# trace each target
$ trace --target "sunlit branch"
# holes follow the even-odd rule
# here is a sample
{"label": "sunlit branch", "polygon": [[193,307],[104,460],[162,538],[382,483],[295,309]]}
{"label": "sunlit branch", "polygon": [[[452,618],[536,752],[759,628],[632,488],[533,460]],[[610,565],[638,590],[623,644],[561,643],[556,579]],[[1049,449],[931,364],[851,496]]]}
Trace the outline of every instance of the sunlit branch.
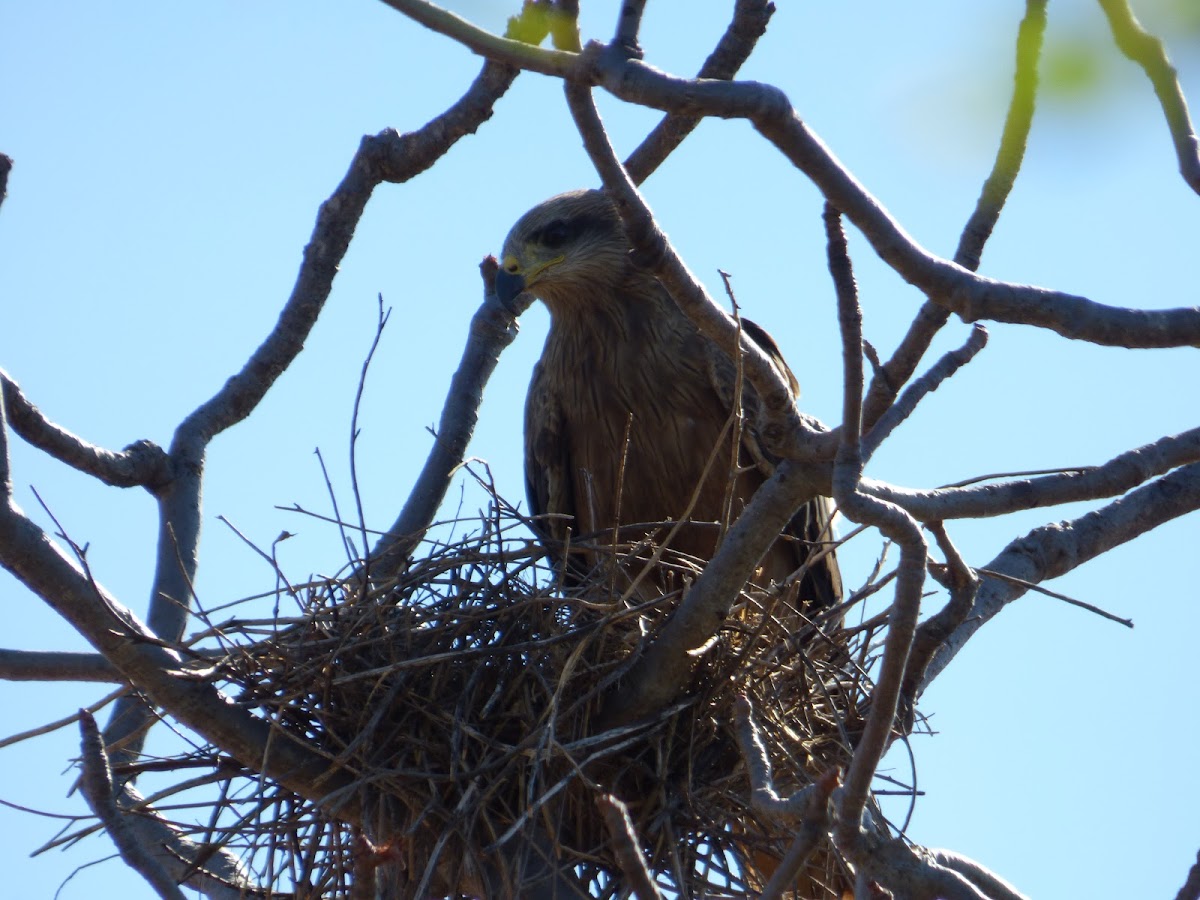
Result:
{"label": "sunlit branch", "polygon": [[1175,468],[1200,461],[1200,427],[1122,453],[1099,466],[1009,482],[923,490],[901,488],[869,479],[863,479],[862,489],[867,493],[896,504],[921,521],[929,522],[965,518],[981,518],[1078,501],[1110,498],[1136,487]]}
{"label": "sunlit branch", "polygon": [[139,441],[118,452],[92,445],[52,422],[24,395],[15,381],[5,372],[0,369],[0,387],[3,391],[10,425],[16,434],[54,458],[110,485],[124,487],[143,485],[153,490],[165,486],[172,477],[170,460],[161,448],[149,441]]}
{"label": "sunlit branch", "polygon": [[976,324],[972,329],[967,341],[959,348],[945,354],[927,371],[907,388],[895,403],[888,407],[871,428],[863,441],[864,460],[868,460],[894,430],[913,413],[920,402],[968,363],[986,346],[988,334],[984,326]]}
{"label": "sunlit branch", "polygon": [[[1014,184],[1022,163],[1034,114],[1038,79],[1038,65],[1046,24],[1046,0],[1027,0],[1025,15],[1018,29],[1013,89],[1000,142],[991,172],[985,181],[975,208],[960,237],[954,261],[973,272],[978,269],[984,245],[990,236]],[[912,376],[934,337],[949,319],[950,309],[926,299],[894,354],[872,381],[864,403],[865,425],[871,429],[898,391]]]}
{"label": "sunlit branch", "polygon": [[1025,896],[999,876],[984,867],[974,860],[948,850],[940,849],[930,849],[934,861],[939,865],[962,875],[984,894],[990,900],[1028,900]]}
{"label": "sunlit branch", "polygon": [[662,895],[655,884],[639,848],[640,843],[625,804],[614,795],[603,794],[596,797],[597,805],[603,818],[616,855],[633,897],[637,900],[661,900]]}
{"label": "sunlit branch", "polygon": [[519,308],[509,309],[498,300],[495,293],[496,260],[490,256],[481,266],[485,293],[483,302],[472,318],[466,345],[458,367],[452,377],[433,446],[401,513],[386,534],[377,542],[370,559],[373,576],[385,578],[392,577],[419,542],[435,516],[444,498],[453,474],[462,463],[476,424],[484,389],[496,367],[501,353],[515,338],[518,332],[517,318],[532,302],[532,295],[518,294]]}
{"label": "sunlit branch", "polygon": [[[274,328],[239,372],[230,377],[222,388],[185,418],[176,430],[169,452],[175,477],[159,496],[159,522],[155,576],[146,622],[156,636],[171,643],[179,640],[186,624],[198,561],[203,471],[208,444],[215,436],[248,416],[302,349],[329,296],[337,271],[373,190],[382,182],[402,183],[428,169],[457,141],[474,131],[490,117],[494,103],[505,92],[517,75],[517,69],[490,61],[460,99],[421,128],[402,135],[391,129],[363,139],[342,182],[321,206],[295,284]],[[143,732],[148,713],[134,697],[117,703],[104,735],[108,745],[122,743],[119,762],[133,757],[141,748],[141,739],[130,737]]]}
{"label": "sunlit branch", "polygon": [[[499,38],[421,0],[387,0],[388,4],[488,57],[583,84],[599,85],[624,101],[680,114],[749,119],[863,234],[879,256],[907,281],[925,292],[933,301],[970,322],[985,319],[1036,326],[1067,337],[1104,345],[1137,348],[1200,346],[1200,308],[1149,310],[1108,306],[1077,295],[982,277],[921,247],[807,127],[778,88],[758,83],[677,78],[593,42],[578,54],[548,51]],[[656,272],[665,283],[669,276]]]}
{"label": "sunlit branch", "polygon": [[642,58],[642,52],[639,44],[638,37],[646,0],[622,0],[618,14],[618,20],[613,40],[614,45],[622,48],[633,57]]}
{"label": "sunlit branch", "polygon": [[[1103,507],[1070,521],[1045,525],[1014,541],[984,568],[1012,576],[1022,581],[1037,583],[1063,575],[1086,562],[1171,520],[1200,508],[1200,463],[1193,462],[1136,489]],[[1005,606],[1025,594],[1027,589],[1018,582],[987,578],[980,588],[969,616],[949,637],[929,665],[921,686],[922,691],[947,665],[973,635]]]}
{"label": "sunlit branch", "polygon": [[905,667],[917,623],[927,554],[926,544],[915,521],[897,507],[859,492],[863,462],[861,453],[862,395],[864,384],[861,311],[852,279],[840,214],[828,203],[824,212],[830,269],[835,283],[843,359],[843,418],[833,476],[833,496],[843,514],[859,524],[873,524],[899,547],[901,554],[884,652],[867,719],[848,770],[838,806],[837,842],[850,853],[860,848],[863,815],[876,768],[891,739]]}
{"label": "sunlit branch", "polygon": [[125,679],[114,666],[99,654],[61,651],[35,651],[0,649],[0,680],[19,681],[65,681],[122,683]]}
{"label": "sunlit branch", "polygon": [[146,880],[159,896],[167,900],[186,900],[177,884],[126,827],[125,818],[119,809],[113,795],[113,782],[104,744],[94,718],[88,712],[80,710],[79,717],[81,736],[81,769],[80,788],[90,807],[116,845],[123,860]]}
{"label": "sunlit branch", "polygon": [[1162,40],[1145,31],[1135,17],[1127,0],[1098,0],[1108,19],[1115,42],[1124,55],[1141,67],[1151,82],[1169,127],[1182,177],[1193,190],[1200,194],[1200,146],[1177,73],[1168,56]]}
{"label": "sunlit branch", "polygon": [[[774,4],[766,0],[737,0],[732,20],[716,46],[699,70],[696,78],[730,80],[746,61],[765,32],[769,21],[775,10]],[[625,161],[624,165],[632,181],[639,185],[648,178],[700,123],[702,118],[668,113]]]}

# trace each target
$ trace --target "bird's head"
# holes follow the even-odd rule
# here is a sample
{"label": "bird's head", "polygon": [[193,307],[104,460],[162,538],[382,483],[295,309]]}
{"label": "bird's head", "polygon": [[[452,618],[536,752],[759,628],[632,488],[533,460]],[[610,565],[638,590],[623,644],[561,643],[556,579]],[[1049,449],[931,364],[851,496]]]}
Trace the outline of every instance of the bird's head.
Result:
{"label": "bird's head", "polygon": [[525,290],[543,300],[552,309],[598,289],[610,288],[626,269],[629,246],[618,212],[604,193],[594,190],[580,190],[557,195],[536,206],[523,215],[513,227],[505,240],[496,286],[498,298],[506,304]]}

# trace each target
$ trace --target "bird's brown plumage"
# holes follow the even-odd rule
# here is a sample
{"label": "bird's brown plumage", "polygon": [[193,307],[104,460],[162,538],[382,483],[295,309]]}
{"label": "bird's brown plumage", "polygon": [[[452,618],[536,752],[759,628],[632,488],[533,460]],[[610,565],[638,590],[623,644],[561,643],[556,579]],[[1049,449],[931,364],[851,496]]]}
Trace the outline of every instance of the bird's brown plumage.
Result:
{"label": "bird's brown plumage", "polygon": [[[523,215],[506,238],[497,289],[503,298],[526,290],[545,302],[551,314],[550,330],[529,389],[525,421],[526,473],[529,502],[534,515],[556,514],[539,521],[545,537],[554,540],[604,533],[611,539],[613,527],[681,519],[694,502],[687,522],[671,540],[671,548],[707,562],[714,552],[721,530],[714,524],[737,515],[769,474],[772,462],[757,444],[753,413],[758,397],[747,382],[742,399],[748,415],[740,426],[731,418],[737,373],[728,357],[696,329],[654,277],[630,263],[628,240],[614,206],[601,191],[576,191],[553,197]],[[785,536],[769,550],[755,579],[764,587],[797,571],[818,541],[830,541],[830,501],[819,497],[800,510]],[[801,581],[799,599],[810,607],[827,607],[840,601],[841,583],[833,553],[811,566]],[[745,320],[744,331],[772,357],[796,394],[799,388],[769,334]]]}

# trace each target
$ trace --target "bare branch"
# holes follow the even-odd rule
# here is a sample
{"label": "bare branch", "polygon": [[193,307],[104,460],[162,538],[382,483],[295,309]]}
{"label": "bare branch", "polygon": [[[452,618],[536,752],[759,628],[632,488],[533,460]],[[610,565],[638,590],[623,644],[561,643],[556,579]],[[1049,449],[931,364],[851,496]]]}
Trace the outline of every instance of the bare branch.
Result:
{"label": "bare branch", "polygon": [[522,304],[518,309],[508,309],[497,299],[494,287],[498,261],[489,255],[480,266],[485,289],[483,302],[472,318],[467,343],[458,367],[452,378],[433,445],[425,464],[398,518],[372,551],[370,565],[377,577],[390,577],[399,569],[425,533],[445,496],[453,474],[462,463],[476,424],[484,389],[498,362],[500,353],[514,340],[518,332],[517,318],[532,302],[532,295],[521,294],[514,302]]}
{"label": "bare branch", "polygon": [[62,681],[123,683],[125,679],[117,669],[100,654],[60,651],[33,651],[0,649],[0,680],[19,681]]}
{"label": "bare branch", "polygon": [[1198,853],[1196,862],[1190,869],[1184,884],[1180,889],[1176,896],[1175,900],[1200,900],[1200,853]]}
{"label": "bare branch", "polygon": [[[985,181],[975,208],[962,233],[954,258],[956,263],[972,271],[978,270],[984,246],[992,232],[1014,184],[1022,163],[1033,119],[1038,81],[1038,65],[1046,24],[1046,0],[1027,0],[1025,15],[1018,29],[1013,89],[1000,142],[991,172]],[[930,300],[926,300],[894,354],[873,379],[864,402],[864,422],[872,429],[898,391],[912,376],[934,337],[949,319],[950,310]]]}
{"label": "bare branch", "polygon": [[900,838],[892,839],[875,832],[864,832],[862,838],[849,854],[858,871],[859,885],[872,880],[892,893],[875,896],[893,896],[923,900],[1012,900],[1011,895],[1001,894],[994,896],[986,892],[964,875],[949,867],[939,864],[932,853],[919,847],[911,847]]}
{"label": "bare branch", "polygon": [[[805,125],[780,89],[760,83],[681,79],[592,43],[579,54],[543,50],[498,37],[421,0],[385,0],[388,4],[435,30],[448,35],[475,51],[518,66],[584,84],[600,85],[621,100],[679,114],[748,119],[863,233],[880,257],[907,281],[925,292],[933,301],[969,322],[985,319],[1037,326],[1067,337],[1103,345],[1136,348],[1200,346],[1200,307],[1152,310],[1108,306],[1077,295],[982,277],[919,246]],[[675,281],[681,274],[668,257],[669,269],[660,268],[656,257],[661,247],[653,231],[641,231],[626,219],[634,245],[650,248],[655,272],[680,302],[676,288],[695,280]],[[728,332],[713,322],[710,326],[724,348],[733,349]],[[616,191],[624,216],[628,215],[629,192]],[[753,378],[757,363],[746,369]]]}
{"label": "bare branch", "polygon": [[1189,115],[1187,103],[1177,77],[1177,71],[1171,63],[1162,41],[1144,30],[1134,15],[1127,0],[1098,0],[1107,17],[1115,42],[1124,55],[1139,65],[1151,82],[1169,127],[1182,177],[1195,192],[1200,193],[1200,144]]}
{"label": "bare branch", "polygon": [[798,873],[817,846],[827,835],[830,823],[829,800],[838,783],[838,771],[828,770],[812,784],[788,798],[780,798],[772,783],[770,761],[754,720],[749,700],[743,695],[735,703],[736,730],[739,747],[750,777],[753,806],[771,818],[796,817],[801,821],[794,840],[760,895],[760,900],[777,900],[785,895]]}
{"label": "bare branch", "polygon": [[947,353],[923,375],[906,389],[897,402],[888,407],[871,428],[863,442],[863,459],[868,460],[894,430],[900,424],[914,412],[917,405],[929,394],[936,390],[960,369],[969,362],[986,346],[988,335],[986,328],[977,324],[972,329],[969,338],[960,348]]}
{"label": "bare branch", "polygon": [[12,501],[11,463],[8,447],[8,432],[9,426],[7,408],[6,392],[0,389],[0,498],[7,507]]}
{"label": "bare branch", "polygon": [[[1038,583],[1062,575],[1087,561],[1172,519],[1200,508],[1200,463],[1194,463],[1178,469],[1125,495],[1102,508],[1070,521],[1042,526],[1009,544],[986,568],[1028,582]],[[1004,607],[1024,594],[1027,590],[1020,583],[991,578],[985,581],[978,593],[970,615],[954,632],[931,662],[921,686],[922,691],[931,683],[976,632]]]}
{"label": "bare branch", "polygon": [[931,849],[930,852],[937,864],[960,874],[965,877],[990,900],[1026,900],[1025,895],[1021,894],[1017,889],[1000,877],[973,860],[951,851],[940,849]]}
{"label": "bare branch", "polygon": [[1060,600],[1068,604],[1079,607],[1108,620],[1122,625],[1133,630],[1135,624],[1131,619],[1118,616],[1096,606],[1013,576],[985,568],[980,568],[975,571],[982,575],[1010,582],[1031,591]]}
{"label": "bare branch", "polygon": [[964,560],[947,533],[942,522],[927,525],[946,559],[944,582],[950,593],[950,599],[942,609],[928,618],[918,627],[906,668],[901,691],[906,731],[911,731],[913,725],[914,707],[925,672],[931,660],[947,639],[969,614],[981,582]]}
{"label": "bare branch", "polygon": [[737,698],[734,708],[736,735],[741,756],[746,766],[751,788],[751,803],[753,807],[768,816],[777,817],[789,816],[798,817],[804,814],[815,785],[811,785],[789,797],[780,797],[774,785],[770,759],[757,724],[754,719],[751,704],[744,694]]}
{"label": "bare branch", "polygon": [[0,153],[0,206],[2,206],[7,194],[7,188],[8,180],[13,164],[13,160],[7,155]]}
{"label": "bare branch", "polygon": [[[207,446],[213,437],[248,416],[302,349],[328,297],[338,268],[374,188],[383,181],[402,183],[428,169],[459,139],[474,132],[491,114],[494,103],[514,81],[518,70],[489,61],[463,96],[447,110],[416,131],[401,135],[391,129],[363,139],[342,182],[322,205],[295,284],[274,328],[239,372],[179,424],[169,451],[176,478],[160,493],[159,524],[155,577],[146,621],[155,635],[171,643],[179,640],[186,623],[198,561],[203,470]],[[147,713],[134,697],[117,703],[104,734],[107,744],[122,744],[121,759],[132,758],[140,748]]]}
{"label": "bare branch", "polygon": [[[78,723],[79,718],[78,711],[70,715],[34,728],[0,738],[0,748],[10,746]],[[88,713],[93,714],[117,698],[129,688],[121,687],[85,708]]]}
{"label": "bare branch", "polygon": [[175,883],[195,889],[210,900],[242,900],[256,895],[256,886],[235,852],[223,847],[197,843],[188,839],[173,826],[161,818],[131,786],[125,784],[115,797],[122,814],[123,826],[143,849],[167,874]]}
{"label": "bare branch", "polygon": [[638,39],[641,22],[646,0],[625,0],[621,3],[618,15],[618,21],[612,44],[632,57],[641,59],[643,55]]}
{"label": "bare branch", "polygon": [[822,776],[813,786],[817,790],[809,797],[809,806],[791,844],[759,896],[759,900],[775,900],[792,895],[788,893],[796,877],[821,842],[826,839],[829,825],[828,801],[837,783],[837,773],[832,771]]}
{"label": "bare branch", "polygon": [[1098,466],[998,484],[979,484],[961,488],[943,488],[925,491],[899,488],[869,479],[863,479],[862,489],[867,493],[896,504],[921,521],[929,522],[963,518],[981,518],[1078,501],[1111,498],[1178,467],[1200,461],[1200,427],[1125,452]]}
{"label": "bare branch", "polygon": [[596,802],[603,816],[608,833],[613,842],[615,852],[632,895],[639,900],[661,900],[662,895],[654,882],[639,848],[639,842],[626,805],[612,794],[597,795]]}
{"label": "bare branch", "polygon": [[843,419],[840,441],[833,475],[833,496],[844,516],[862,524],[873,524],[899,547],[901,556],[883,658],[863,732],[853,756],[838,807],[837,844],[847,848],[855,846],[861,835],[861,821],[876,768],[891,739],[905,668],[917,623],[927,555],[927,548],[917,523],[900,508],[864,494],[858,489],[863,463],[861,451],[863,364],[861,315],[838,211],[827,203],[825,216],[830,266],[837,291],[839,325],[842,331],[844,380]]}
{"label": "bare branch", "polygon": [[61,462],[93,476],[107,484],[120,487],[145,486],[153,490],[166,486],[172,476],[170,461],[162,449],[150,441],[138,441],[118,453],[92,445],[47,419],[42,412],[27,399],[15,381],[4,371],[0,369],[0,387],[3,391],[12,430],[25,440]]}
{"label": "bare branch", "polygon": [[[0,563],[67,621],[155,703],[210,742],[231,754],[246,766],[274,778],[281,785],[315,801],[348,782],[348,778],[331,768],[329,760],[289,734],[272,732],[271,726],[237,705],[195,673],[186,672],[182,658],[166,648],[134,615],[98,584],[87,577],[6,497],[0,507]],[[354,801],[349,799],[336,813],[352,823],[358,813]]]}
{"label": "bare branch", "polygon": [[[748,58],[765,31],[776,7],[768,0],[736,0],[732,20],[713,51],[698,71],[697,78],[727,80],[732,78]],[[701,117],[667,114],[626,160],[624,165],[633,183],[641,185],[700,123]]]}
{"label": "bare branch", "polygon": [[186,900],[178,885],[146,851],[125,826],[124,818],[114,798],[111,772],[99,730],[93,717],[81,709],[79,716],[81,735],[81,760],[82,774],[80,786],[85,799],[116,845],[124,861],[145,878],[158,895],[166,900]]}

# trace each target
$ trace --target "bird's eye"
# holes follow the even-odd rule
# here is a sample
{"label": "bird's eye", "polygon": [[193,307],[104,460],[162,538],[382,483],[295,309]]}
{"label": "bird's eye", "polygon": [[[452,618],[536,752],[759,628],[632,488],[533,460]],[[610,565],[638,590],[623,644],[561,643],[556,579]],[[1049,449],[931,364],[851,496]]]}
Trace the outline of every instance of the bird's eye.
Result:
{"label": "bird's eye", "polygon": [[550,223],[543,228],[539,236],[539,242],[544,246],[550,249],[557,249],[564,245],[573,235],[573,230],[565,221],[557,220]]}

